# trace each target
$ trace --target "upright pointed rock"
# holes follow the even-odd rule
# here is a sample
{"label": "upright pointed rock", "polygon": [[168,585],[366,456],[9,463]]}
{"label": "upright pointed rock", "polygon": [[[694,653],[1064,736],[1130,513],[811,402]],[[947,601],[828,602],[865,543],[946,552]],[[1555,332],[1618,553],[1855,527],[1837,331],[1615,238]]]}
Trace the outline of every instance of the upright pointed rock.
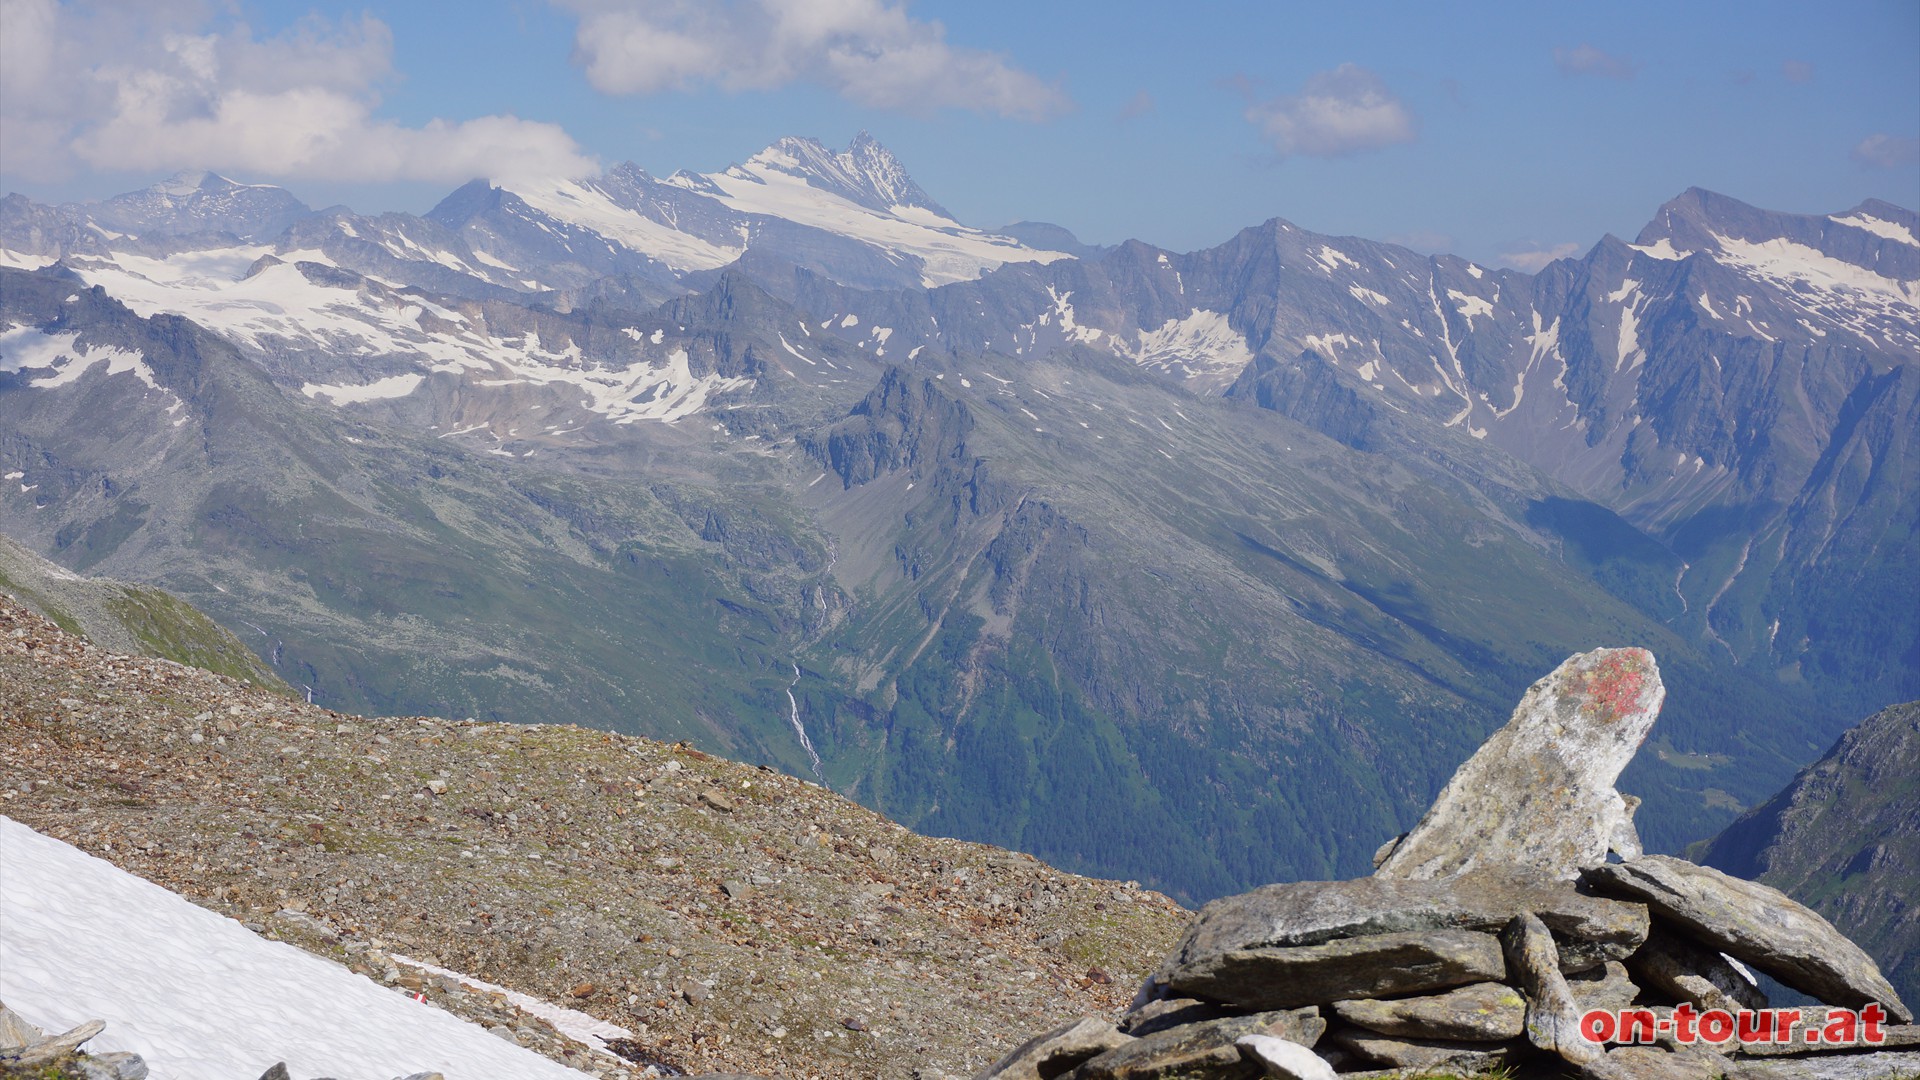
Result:
{"label": "upright pointed rock", "polygon": [[1493,735],[1454,775],[1422,820],[1379,864],[1378,877],[1428,879],[1451,876],[1475,867],[1497,864],[1530,867],[1557,879],[1572,880],[1581,869],[1603,863],[1610,848],[1630,856],[1640,854],[1631,819],[1632,806],[1613,785],[1646,737],[1664,699],[1664,688],[1652,653],[1637,647],[1579,653],[1529,688],[1507,725]]}

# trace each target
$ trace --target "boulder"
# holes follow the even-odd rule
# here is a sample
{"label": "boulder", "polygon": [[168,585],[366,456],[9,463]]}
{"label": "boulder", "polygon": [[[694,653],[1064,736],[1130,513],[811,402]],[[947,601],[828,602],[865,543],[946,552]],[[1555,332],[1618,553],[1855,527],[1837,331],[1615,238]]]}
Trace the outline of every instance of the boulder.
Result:
{"label": "boulder", "polygon": [[1501,936],[1510,979],[1526,997],[1525,1034],[1529,1042],[1542,1051],[1556,1054],[1571,1064],[1583,1065],[1602,1056],[1603,1048],[1583,1037],[1579,1030],[1580,1010],[1559,967],[1557,949],[1545,925],[1533,914],[1517,916]]}
{"label": "boulder", "polygon": [[1141,995],[1146,1001],[1161,995],[1167,976],[1176,968],[1233,950],[1321,944],[1341,938],[1430,930],[1471,930],[1497,934],[1519,913],[1536,912],[1561,942],[1563,968],[1578,971],[1629,955],[1643,943],[1649,927],[1645,905],[1584,894],[1573,885],[1521,868],[1487,867],[1444,880],[1413,881],[1376,877],[1340,881],[1273,884],[1206,904],[1181,943],[1169,955]]}
{"label": "boulder", "polygon": [[1523,1035],[1527,1003],[1516,990],[1499,982],[1482,982],[1435,995],[1379,1000],[1350,1000],[1333,1002],[1329,1011],[1339,1019],[1384,1035],[1400,1038],[1464,1041],[1503,1041]]}
{"label": "boulder", "polygon": [[0,1050],[18,1049],[40,1042],[46,1035],[41,1029],[27,1021],[5,1005],[0,1003]]}
{"label": "boulder", "polygon": [[1131,1037],[1121,1033],[1110,1023],[1092,1019],[1082,1019],[1035,1037],[1011,1052],[980,1075],[979,1080],[1048,1080],[1061,1076],[1088,1060],[1133,1041]]}
{"label": "boulder", "polygon": [[1328,1036],[1328,1040],[1362,1061],[1392,1069],[1432,1071],[1442,1070],[1469,1073],[1499,1068],[1526,1057],[1532,1051],[1525,1040],[1518,1039],[1497,1043],[1399,1039],[1357,1029],[1342,1029]]}
{"label": "boulder", "polygon": [[1615,1011],[1628,1007],[1639,994],[1640,988],[1631,980],[1627,966],[1619,961],[1609,961],[1602,967],[1570,975],[1566,978],[1575,1001],[1581,1012],[1596,1009]]}
{"label": "boulder", "polygon": [[1819,915],[1773,888],[1667,856],[1647,856],[1627,862],[1593,867],[1586,876],[1599,889],[1646,901],[1656,915],[1681,927],[1705,943],[1772,976],[1784,984],[1830,1004],[1858,1008],[1875,1001],[1881,1004],[1895,1023],[1911,1023],[1914,1017],[1868,955]]}
{"label": "boulder", "polygon": [[1493,734],[1454,775],[1423,818],[1379,864],[1378,876],[1409,879],[1442,878],[1488,864],[1530,867],[1554,878],[1572,880],[1582,869],[1603,862],[1610,849],[1631,857],[1640,853],[1631,823],[1632,808],[1613,785],[1642,743],[1665,697],[1654,656],[1643,648],[1601,649],[1573,656],[1528,689],[1507,725]]}
{"label": "boulder", "polygon": [[1267,1035],[1249,1035],[1235,1041],[1245,1059],[1261,1065],[1265,1076],[1287,1080],[1335,1080],[1336,1074],[1329,1064],[1309,1049],[1296,1043]]}
{"label": "boulder", "polygon": [[1166,1030],[1138,1039],[1089,1060],[1066,1075],[1069,1080],[1156,1080],[1175,1077],[1204,1076],[1211,1080],[1250,1080],[1264,1075],[1264,1065],[1247,1059],[1236,1042],[1249,1035],[1264,1035],[1311,1047],[1326,1029],[1317,1009],[1310,1008],[1222,1018]]}
{"label": "boulder", "polygon": [[1477,982],[1502,979],[1505,969],[1499,941],[1490,934],[1457,930],[1435,930],[1343,939],[1319,945],[1229,950],[1174,969],[1166,977],[1166,986],[1175,994],[1217,1001],[1245,1008],[1282,1009],[1341,1000],[1424,993]]}
{"label": "boulder", "polygon": [[81,1068],[88,1080],[147,1080],[151,1072],[142,1057],[130,1052],[117,1051],[88,1055],[80,1061]]}
{"label": "boulder", "polygon": [[1689,938],[1661,927],[1655,927],[1645,944],[1627,960],[1628,969],[1645,986],[1673,1000],[1689,1002],[1701,1010],[1718,1009],[1729,1011],[1766,1008],[1766,995],[1717,951],[1701,945]]}
{"label": "boulder", "polygon": [[1132,1009],[1122,1019],[1119,1029],[1131,1036],[1139,1037],[1175,1027],[1233,1015],[1234,1011],[1213,1003],[1190,998],[1170,998],[1151,1001]]}

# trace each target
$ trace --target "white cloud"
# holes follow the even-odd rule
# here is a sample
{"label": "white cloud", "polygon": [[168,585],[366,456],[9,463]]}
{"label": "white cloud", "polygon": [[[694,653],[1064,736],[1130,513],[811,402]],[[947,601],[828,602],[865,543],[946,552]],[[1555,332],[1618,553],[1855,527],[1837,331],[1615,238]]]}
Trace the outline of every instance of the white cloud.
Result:
{"label": "white cloud", "polygon": [[1406,106],[1390,92],[1377,75],[1352,63],[1344,63],[1334,70],[1311,76],[1299,94],[1251,104],[1245,114],[1281,156],[1339,157],[1415,139],[1415,120]]}
{"label": "white cloud", "polygon": [[1583,43],[1572,48],[1557,47],[1553,51],[1554,63],[1564,75],[1591,75],[1623,80],[1632,79],[1642,65],[1629,57],[1608,53],[1588,43]]}
{"label": "white cloud", "polygon": [[1850,152],[1851,159],[1864,166],[1874,168],[1892,168],[1920,161],[1920,138],[1896,136],[1884,133],[1875,133],[1862,140]]}
{"label": "white cloud", "polygon": [[1124,104],[1119,113],[1119,118],[1124,121],[1133,119],[1153,113],[1156,108],[1156,102],[1149,92],[1143,88]]}
{"label": "white cloud", "polygon": [[767,89],[798,82],[817,84],[861,105],[919,110],[954,107],[1037,121],[1072,107],[1064,93],[994,53],[947,44],[942,23],[909,18],[904,4],[877,0],[553,0],[579,16],[574,58],[595,88],[607,94],[647,94],[712,85],[731,91]]}
{"label": "white cloud", "polygon": [[1496,261],[1503,265],[1529,273],[1537,273],[1552,262],[1578,254],[1582,247],[1577,243],[1565,242],[1546,248],[1533,247],[1499,254]]}
{"label": "white cloud", "polygon": [[83,168],[138,170],[208,168],[254,176],[356,181],[420,180],[458,182],[473,178],[590,173],[597,167],[559,126],[498,115],[408,127],[376,116],[379,85],[391,75],[391,35],[386,25],[371,17],[330,22],[313,16],[274,38],[257,39],[245,24],[216,25],[198,3],[58,5],[50,0],[0,0],[0,17],[8,28],[0,48],[0,154],[8,171],[46,180]]}
{"label": "white cloud", "polygon": [[1814,67],[1811,63],[1800,60],[1790,59],[1783,61],[1781,67],[1783,76],[1787,81],[1798,84],[1810,83],[1814,77]]}

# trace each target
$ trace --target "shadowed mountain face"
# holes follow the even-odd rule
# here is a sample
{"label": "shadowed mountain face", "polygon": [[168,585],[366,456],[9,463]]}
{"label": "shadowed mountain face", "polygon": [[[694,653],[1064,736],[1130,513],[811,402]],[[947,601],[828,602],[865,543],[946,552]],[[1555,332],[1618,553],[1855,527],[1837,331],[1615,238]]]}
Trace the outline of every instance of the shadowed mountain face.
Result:
{"label": "shadowed mountain face", "polygon": [[1692,853],[1698,861],[1737,875],[1756,877],[1813,907],[1853,935],[1877,960],[1902,997],[1911,1000],[1920,990],[1920,910],[1913,902],[1920,880],[1920,752],[1920,702],[1911,702],[1879,711],[1842,736],[1823,758],[1803,771],[1778,794],[1748,812]]}
{"label": "shadowed mountain face", "polygon": [[[463,188],[429,218],[312,213],[274,239],[115,240],[19,199],[0,206],[0,246],[64,266],[0,273],[0,471],[0,528],[66,565],[167,584],[242,632],[318,702],[364,710],[570,721],[675,738],[811,775],[810,742],[828,782],[916,828],[1019,846],[1065,865],[1148,880],[1193,900],[1276,878],[1349,875],[1414,816],[1526,685],[1571,653],[1601,644],[1649,646],[1668,673],[1668,710],[1623,788],[1648,798],[1649,845],[1671,849],[1729,820],[1819,751],[1854,701],[1877,703],[1920,680],[1920,618],[1912,610],[1916,330],[1913,214],[1876,203],[1828,219],[1773,215],[1697,191],[1677,199],[1633,246],[1610,239],[1533,277],[1272,222],[1186,256],[1132,243],[1079,258],[992,258],[872,144],[839,154],[785,142],[711,180],[714,208],[782,217],[724,269],[671,266],[700,230],[690,215],[660,238],[625,208],[661,184],[693,199],[704,178],[610,172],[542,229],[502,208],[526,194]],[[925,233],[874,225],[857,243],[911,277],[841,274],[816,245],[820,198],[946,236],[974,267],[931,259]]]}

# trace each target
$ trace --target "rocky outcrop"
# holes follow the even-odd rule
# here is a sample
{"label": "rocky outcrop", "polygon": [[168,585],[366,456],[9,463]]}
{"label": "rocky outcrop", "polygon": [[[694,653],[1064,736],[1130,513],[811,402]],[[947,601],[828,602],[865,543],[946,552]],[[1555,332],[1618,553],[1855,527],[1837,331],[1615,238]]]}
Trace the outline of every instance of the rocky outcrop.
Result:
{"label": "rocky outcrop", "polygon": [[1641,853],[1631,818],[1633,807],[1612,786],[1647,735],[1666,695],[1652,654],[1643,649],[1602,649],[1573,657],[1529,689],[1506,726],[1494,734],[1452,778],[1420,823],[1378,865],[1379,876],[1421,879],[1449,876],[1485,864],[1535,868],[1553,877],[1571,879],[1581,868],[1602,862],[1610,850],[1628,858]]}
{"label": "rocky outcrop", "polygon": [[[1271,885],[1209,904],[1147,982],[1112,1037],[1126,1041],[1056,1073],[1068,1080],[1134,1080],[1175,1075],[1193,1080],[1407,1070],[1462,1072],[1537,1064],[1587,1080],[1894,1075],[1920,1028],[1881,1025],[1874,1043],[1862,1027],[1830,1026],[1842,1013],[1807,1009],[1791,1043],[1739,1042],[1734,1028],[1686,1034],[1707,1010],[1756,1009],[1767,1003],[1742,961],[1837,1007],[1880,1006],[1887,1021],[1905,1025],[1911,1015],[1868,956],[1817,915],[1773,890],[1669,857],[1641,855],[1629,817],[1634,803],[1612,786],[1653,723],[1664,694],[1652,655],[1640,649],[1603,649],[1573,657],[1528,691],[1511,721],[1461,767],[1415,830],[1391,845],[1371,878]],[[1644,1034],[1588,1026],[1589,1011],[1642,1010],[1657,1027]],[[1778,1059],[1822,1052],[1819,1069],[1794,1071]],[[982,1079],[1028,1075],[1010,1066],[984,1073]]]}

